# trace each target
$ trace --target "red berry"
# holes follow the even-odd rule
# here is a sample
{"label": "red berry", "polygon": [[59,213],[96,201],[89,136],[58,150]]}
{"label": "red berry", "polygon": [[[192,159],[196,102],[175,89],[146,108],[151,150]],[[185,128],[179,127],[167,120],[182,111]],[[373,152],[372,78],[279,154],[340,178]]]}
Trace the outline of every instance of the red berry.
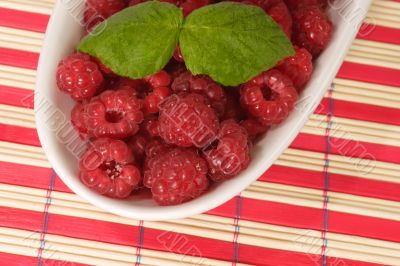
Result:
{"label": "red berry", "polygon": [[159,126],[158,117],[156,116],[148,116],[150,117],[146,117],[141,126],[146,133],[152,137],[155,137],[159,136]]}
{"label": "red berry", "polygon": [[195,10],[207,5],[210,3],[210,0],[186,0],[185,2],[180,5],[183,11],[184,15],[184,16],[188,16],[189,14]]}
{"label": "red berry", "polygon": [[183,94],[179,95],[173,95],[167,98],[162,104],[160,109],[159,124],[159,128],[160,136],[168,143],[183,147],[188,147],[195,146],[199,148],[203,147],[211,143],[215,138],[218,132],[219,126],[219,120],[214,110],[206,104],[205,98],[203,96],[196,94]]}
{"label": "red berry", "polygon": [[115,140],[104,138],[106,139],[99,139],[92,143],[80,160],[80,178],[83,183],[90,188],[103,195],[115,198],[125,198],[129,196],[133,190],[137,188],[141,180],[141,175],[139,169],[135,166],[132,152],[126,144],[122,141]]}
{"label": "red berry", "polygon": [[140,132],[131,137],[128,143],[128,145],[131,149],[133,153],[137,163],[142,163],[145,157],[145,153],[146,147],[151,138],[148,134],[145,133],[140,131]]}
{"label": "red berry", "polygon": [[152,75],[143,79],[148,83],[148,88],[143,91],[142,88],[142,97],[145,103],[144,107],[145,114],[153,114],[159,112],[159,106],[162,101],[170,95],[170,91],[169,86],[171,82],[171,76],[164,70]]}
{"label": "red berry", "polygon": [[87,100],[94,96],[102,85],[104,80],[103,76],[97,64],[88,55],[80,53],[75,53],[68,56],[61,61],[58,66],[56,75],[57,85],[60,90],[69,94],[74,100],[79,101]]}
{"label": "red berry", "polygon": [[326,47],[329,43],[331,39],[332,35],[332,24],[331,22],[322,9],[317,6],[308,6],[297,10],[293,12],[294,25],[293,36],[293,41],[297,46],[302,47],[306,49],[315,57],[319,55]]}
{"label": "red berry", "polygon": [[[139,125],[143,120],[143,114],[141,110],[142,106],[142,102],[135,97],[127,90],[121,90],[115,91],[109,90],[94,98],[89,102],[84,104],[79,116],[80,120],[80,125],[84,126],[86,131],[90,137],[94,137],[98,138],[105,137],[109,137],[115,139],[122,139],[133,135],[137,133],[139,129]],[[82,132],[82,129],[78,128],[77,129]]]}
{"label": "red berry", "polygon": [[[328,0],[285,0],[286,3],[290,10],[296,10],[301,8],[304,7],[315,5],[319,6],[323,8],[326,8],[328,4]],[[329,0],[332,1],[334,0]]]}
{"label": "red berry", "polygon": [[218,143],[217,147],[211,150],[207,151],[205,157],[209,166],[209,176],[213,181],[218,182],[231,178],[237,175],[242,171],[247,168],[250,162],[250,149],[247,131],[233,120],[226,120],[221,124],[221,128],[219,134]]}
{"label": "red berry", "polygon": [[125,0],[86,0],[86,6],[84,14],[84,19],[86,26],[88,30],[92,29],[95,26],[103,21],[126,7]]}
{"label": "red berry", "polygon": [[263,125],[255,119],[248,119],[241,122],[241,126],[246,129],[248,136],[249,134],[249,139],[253,141],[257,139],[259,136],[263,135],[268,131],[269,127]]}
{"label": "red berry", "polygon": [[215,83],[212,79],[208,77],[203,75],[194,76],[188,71],[183,72],[175,78],[170,88],[176,93],[183,92],[188,92],[200,94],[204,96],[209,100],[210,104],[216,111],[218,116],[221,117],[224,115],[226,102],[226,94],[222,87]]}
{"label": "red berry", "polygon": [[246,84],[241,89],[241,103],[253,117],[257,118],[259,122],[265,126],[281,123],[289,114],[293,110],[294,105],[298,98],[297,92],[291,81],[288,77],[277,70],[273,69],[263,73]]}
{"label": "red berry", "polygon": [[300,91],[303,89],[310,79],[313,71],[313,67],[312,56],[306,49],[302,48],[296,48],[296,54],[293,56],[285,59],[281,61],[277,67],[281,72],[289,77],[292,81],[294,86]]}
{"label": "red berry", "polygon": [[153,157],[146,162],[146,167],[144,173],[145,179],[144,183],[150,188],[154,199],[158,204],[163,206],[180,204],[191,200],[198,197],[206,191],[208,184],[207,173],[208,169],[206,161],[202,158],[194,151],[190,149],[175,148],[159,156]]}
{"label": "red berry", "polygon": [[171,78],[169,74],[166,71],[162,70],[157,73],[149,76],[143,79],[153,88],[164,87],[165,87],[169,86],[171,82]]}
{"label": "red berry", "polygon": [[282,0],[238,0],[241,2],[246,4],[255,5],[263,9],[268,15],[272,17],[277,24],[279,24],[282,29],[286,34],[289,38],[291,38],[292,32],[292,17],[284,1]]}

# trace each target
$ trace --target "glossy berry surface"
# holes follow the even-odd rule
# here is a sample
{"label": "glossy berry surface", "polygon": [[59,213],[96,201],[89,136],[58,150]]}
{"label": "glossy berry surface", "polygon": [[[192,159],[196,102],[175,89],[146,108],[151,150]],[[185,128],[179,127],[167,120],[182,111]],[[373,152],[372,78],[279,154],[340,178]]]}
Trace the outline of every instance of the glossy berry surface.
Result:
{"label": "glossy berry surface", "polygon": [[[328,0],[285,0],[286,3],[288,7],[292,10],[294,10],[309,6],[315,6],[315,5],[320,7],[325,8],[328,6]],[[333,2],[332,0],[329,1]]]}
{"label": "glossy berry surface", "polygon": [[320,7],[316,6],[306,6],[308,7],[301,8],[293,12],[293,41],[296,46],[302,47],[306,49],[315,57],[319,55],[326,47],[330,41],[332,36],[332,23],[329,19],[325,13]]}
{"label": "glossy berry surface", "polygon": [[278,64],[277,69],[281,71],[281,72],[289,77],[293,83],[294,86],[300,91],[303,89],[310,79],[313,71],[313,67],[312,56],[306,49],[302,48],[296,48],[296,54],[293,56],[285,59]]}
{"label": "glossy berry surface", "polygon": [[79,131],[83,133],[87,133],[90,137],[94,137],[98,138],[107,137],[115,139],[122,139],[133,135],[139,131],[139,125],[143,120],[143,114],[141,110],[142,106],[142,102],[131,94],[128,90],[123,90],[113,91],[109,90],[104,92],[87,103],[83,104],[79,114],[74,113],[73,117],[78,117],[73,120]]}
{"label": "glossy berry surface", "polygon": [[56,76],[57,85],[60,90],[70,95],[75,101],[81,101],[89,99],[95,95],[102,85],[104,80],[103,75],[98,66],[88,55],[80,53],[75,53],[66,57],[58,64]]}
{"label": "glossy berry surface", "polygon": [[208,163],[210,169],[209,172],[209,176],[213,181],[220,182],[233,177],[237,175],[249,166],[250,158],[250,151],[248,135],[245,129],[233,120],[227,120],[222,122],[218,137],[218,143],[217,147],[206,152],[205,157]]}
{"label": "glossy berry surface", "polygon": [[227,99],[226,94],[222,87],[216,83],[208,77],[204,75],[200,75],[196,76],[192,75],[189,71],[185,71],[176,76],[171,86],[172,91],[176,93],[185,92],[196,93],[202,95],[207,98],[209,102],[211,107],[213,107],[219,117],[221,117],[224,115],[226,103]]}
{"label": "glossy berry surface", "polygon": [[194,146],[200,148],[209,144],[216,138],[219,128],[219,121],[215,111],[210,107],[207,104],[204,97],[198,94],[181,94],[179,95],[173,95],[167,98],[161,105],[159,119],[159,132],[161,137],[168,143],[183,147],[190,147]]}
{"label": "glossy berry surface", "polygon": [[84,20],[88,31],[109,17],[125,8],[126,4],[124,0],[86,0],[86,5],[84,15]]}
{"label": "glossy berry surface", "polygon": [[161,155],[152,157],[145,162],[144,179],[144,184],[150,188],[153,198],[158,204],[163,206],[180,204],[198,197],[207,190],[209,183],[207,177],[208,168],[205,160],[197,154],[197,152],[191,149],[179,148],[174,148]]}
{"label": "glossy berry surface", "polygon": [[293,109],[298,98],[298,94],[292,82],[288,77],[277,70],[273,69],[263,73],[246,84],[241,89],[241,102],[244,108],[263,125],[266,126],[281,123],[289,114]]}
{"label": "glossy berry surface", "polygon": [[126,144],[122,141],[103,138],[95,141],[91,144],[80,160],[80,179],[85,185],[99,193],[114,198],[126,198],[137,188],[141,180],[140,170],[135,166],[132,152]]}

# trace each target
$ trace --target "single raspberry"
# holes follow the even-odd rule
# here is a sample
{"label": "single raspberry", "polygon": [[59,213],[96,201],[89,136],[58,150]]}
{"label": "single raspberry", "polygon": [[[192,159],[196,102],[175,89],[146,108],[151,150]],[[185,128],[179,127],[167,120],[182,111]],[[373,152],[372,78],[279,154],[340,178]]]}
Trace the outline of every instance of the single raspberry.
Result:
{"label": "single raspberry", "polygon": [[156,137],[159,136],[159,126],[158,117],[156,116],[147,116],[141,125],[142,128],[144,132],[145,132],[152,137]]}
{"label": "single raspberry", "polygon": [[180,4],[180,5],[183,11],[184,16],[188,16],[189,14],[195,10],[207,5],[212,1],[208,0],[187,0]]}
{"label": "single raspberry", "polygon": [[198,94],[182,94],[178,95],[173,95],[167,98],[162,104],[160,108],[159,123],[159,128],[160,136],[168,143],[183,147],[188,147],[195,146],[199,148],[203,147],[211,143],[215,138],[218,132],[219,126],[219,121],[214,109],[213,109],[207,105],[204,97]]}
{"label": "single raspberry", "polygon": [[221,117],[224,115],[226,102],[226,94],[222,87],[215,83],[212,79],[208,77],[203,75],[193,76],[189,71],[185,71],[175,78],[171,86],[172,91],[176,93],[183,92],[187,92],[196,93],[204,96],[210,101],[210,105],[216,110],[218,116]]}
{"label": "single raspberry", "polygon": [[[85,127],[85,130],[89,136],[98,138],[105,137],[109,137],[115,139],[123,139],[137,133],[139,129],[139,125],[143,120],[143,114],[141,110],[142,106],[142,102],[126,90],[121,90],[115,91],[109,90],[104,92],[97,97],[93,98],[90,102],[84,104],[79,116],[81,125]],[[82,132],[82,129],[78,128],[77,129]]]}
{"label": "single raspberry", "polygon": [[138,164],[142,164],[144,160],[146,147],[149,142],[152,139],[149,135],[144,132],[140,132],[131,137],[128,143],[128,145],[131,149]]}
{"label": "single raspberry", "polygon": [[114,14],[120,11],[126,7],[125,0],[86,0],[86,5],[84,13],[84,19],[87,29],[90,30],[98,24],[102,22]]}
{"label": "single raspberry", "polygon": [[247,119],[241,122],[241,126],[246,129],[248,136],[249,134],[249,139],[253,141],[256,140],[257,140],[258,137],[264,135],[269,129],[269,127],[267,126],[262,125],[260,122],[255,119]]}
{"label": "single raspberry", "polygon": [[153,157],[146,162],[146,167],[144,171],[145,180],[144,182],[151,190],[154,199],[158,204],[163,206],[180,204],[191,200],[198,197],[205,192],[208,187],[207,173],[208,169],[206,161],[197,154],[194,150],[181,148],[175,148],[159,156]]}
{"label": "single raspberry", "polygon": [[292,35],[292,17],[288,8],[283,0],[238,0],[245,4],[255,5],[261,8],[278,24],[279,24],[282,29],[290,39]]}
{"label": "single raspberry", "polygon": [[103,139],[99,139],[93,142],[80,160],[80,178],[83,183],[90,188],[103,195],[115,198],[126,198],[137,188],[141,180],[141,175],[139,169],[135,166],[132,152],[126,144],[122,141],[105,138]]}
{"label": "single raspberry", "polygon": [[241,87],[241,102],[243,107],[264,126],[281,123],[289,114],[293,110],[294,105],[298,98],[298,94],[290,79],[279,71],[275,69],[272,69],[261,74]]}
{"label": "single raspberry", "polygon": [[[328,0],[284,0],[290,10],[296,10],[304,7],[316,5],[323,8],[326,8],[328,4]],[[330,0],[331,2],[334,0]]]}
{"label": "single raspberry", "polygon": [[74,100],[79,101],[87,100],[94,96],[102,85],[104,80],[103,76],[97,64],[88,55],[80,53],[75,53],[68,56],[61,61],[58,66],[56,76],[57,85],[60,90],[69,94]]}
{"label": "single raspberry", "polygon": [[247,168],[250,162],[250,151],[248,135],[245,129],[233,120],[227,120],[221,123],[221,128],[218,137],[218,143],[217,147],[206,152],[205,157],[209,166],[209,176],[213,181],[218,182],[234,177]]}
{"label": "single raspberry", "polygon": [[300,91],[303,89],[310,79],[313,71],[313,67],[312,56],[306,49],[302,48],[296,48],[296,53],[294,56],[287,58],[283,60],[278,64],[277,69],[281,71],[281,72],[289,77],[292,81],[294,86]]}
{"label": "single raspberry", "polygon": [[308,6],[297,10],[293,12],[293,20],[294,18],[293,27],[293,41],[297,46],[302,47],[308,50],[313,56],[313,57],[317,57],[326,47],[329,43],[331,39],[332,35],[332,23],[326,15],[322,9],[317,6]]}

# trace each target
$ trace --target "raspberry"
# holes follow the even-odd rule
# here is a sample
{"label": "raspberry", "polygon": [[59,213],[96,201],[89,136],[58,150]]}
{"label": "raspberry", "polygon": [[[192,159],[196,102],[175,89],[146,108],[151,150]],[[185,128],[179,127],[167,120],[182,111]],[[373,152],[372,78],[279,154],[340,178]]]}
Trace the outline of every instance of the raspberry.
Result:
{"label": "raspberry", "polygon": [[84,14],[84,20],[88,31],[109,17],[125,8],[126,5],[124,0],[86,0],[86,6]]}
{"label": "raspberry", "polygon": [[248,136],[249,134],[249,139],[253,141],[257,139],[259,136],[263,135],[268,131],[269,127],[267,126],[262,125],[261,123],[254,119],[248,119],[241,122],[241,126],[246,129]]}
{"label": "raspberry", "polygon": [[[323,8],[326,8],[328,4],[328,0],[284,0],[291,11],[292,10],[296,10],[305,7],[315,5],[319,6]],[[329,0],[332,1],[334,0]]]}
{"label": "raspberry", "polygon": [[219,120],[214,110],[206,104],[205,98],[203,96],[196,94],[182,94],[180,95],[173,95],[167,98],[161,105],[159,119],[159,128],[160,136],[168,143],[183,147],[188,147],[195,146],[199,148],[203,147],[211,143],[215,138],[218,132],[219,126]]}
{"label": "raspberry", "polygon": [[308,6],[297,10],[293,12],[294,25],[293,32],[293,41],[297,46],[302,47],[306,49],[316,58],[326,47],[329,43],[332,36],[332,24],[328,17],[327,17],[322,9],[317,6]]}
{"label": "raspberry", "polygon": [[194,151],[190,149],[179,148],[175,148],[159,156],[149,159],[146,163],[146,167],[144,173],[145,179],[144,183],[151,189],[152,195],[155,202],[162,206],[175,205],[186,202],[198,197],[207,190],[208,184],[207,173],[208,169],[206,161],[202,158]]}
{"label": "raspberry", "polygon": [[219,117],[221,117],[224,115],[226,102],[226,96],[225,92],[222,87],[215,83],[213,80],[206,76],[202,75],[197,76],[193,76],[189,71],[185,71],[175,78],[170,88],[176,93],[183,92],[188,92],[200,94],[204,96],[209,100],[211,105],[216,111]]}
{"label": "raspberry", "polygon": [[79,117],[80,125],[86,129],[84,131],[79,127],[76,128],[81,132],[88,132],[88,136],[97,138],[108,137],[115,139],[122,139],[133,135],[137,133],[139,129],[139,125],[143,120],[142,103],[127,90],[121,90],[115,91],[109,90],[94,98],[89,102],[84,104]]}
{"label": "raspberry", "polygon": [[186,0],[185,2],[180,5],[183,11],[184,15],[184,16],[188,16],[189,14],[195,10],[207,5],[210,4],[210,0]]}
{"label": "raspberry", "polygon": [[241,2],[246,4],[255,5],[263,9],[268,15],[272,17],[275,22],[279,25],[290,39],[292,35],[292,17],[284,1],[282,0],[238,0]]}
{"label": "raspberry", "polygon": [[122,141],[105,138],[103,139],[99,139],[92,143],[80,160],[80,178],[83,183],[90,188],[103,195],[115,198],[126,198],[137,188],[141,180],[141,175],[139,170],[134,164],[134,159],[132,155],[132,152],[126,144]]}
{"label": "raspberry", "polygon": [[158,117],[156,116],[148,116],[150,117],[146,117],[141,126],[146,133],[152,137],[155,137],[159,136],[159,126]]}
{"label": "raspberry", "polygon": [[296,53],[294,56],[287,58],[283,60],[278,64],[277,69],[281,71],[281,72],[289,77],[292,81],[294,86],[300,91],[303,89],[310,79],[313,71],[312,55],[304,48],[296,48]]}
{"label": "raspberry", "polygon": [[80,53],[75,53],[68,56],[61,61],[58,66],[56,75],[57,85],[60,90],[70,95],[74,100],[79,101],[87,100],[94,96],[102,85],[104,80],[103,76],[97,64],[88,55]]}
{"label": "raspberry", "polygon": [[267,126],[281,123],[289,114],[293,110],[294,105],[298,98],[297,92],[291,81],[288,77],[277,70],[273,69],[265,72],[261,74],[257,77],[250,81],[241,88],[241,102],[244,108],[262,124],[262,125]]}
{"label": "raspberry", "polygon": [[209,176],[213,181],[218,182],[234,177],[247,168],[250,162],[250,149],[247,131],[233,120],[227,120],[222,122],[218,137],[218,143],[217,147],[211,150],[207,151],[205,157],[209,166]]}
{"label": "raspberry", "polygon": [[158,113],[160,104],[164,99],[170,95],[170,91],[169,86],[171,82],[171,76],[164,70],[145,78],[144,79],[148,86],[141,86],[141,93],[140,97],[144,99],[144,110],[145,114],[151,114]]}
{"label": "raspberry", "polygon": [[143,162],[145,155],[145,150],[147,145],[150,140],[151,139],[149,135],[143,132],[140,132],[133,136],[132,136],[128,143],[128,145],[131,149],[133,153],[137,163],[141,164]]}

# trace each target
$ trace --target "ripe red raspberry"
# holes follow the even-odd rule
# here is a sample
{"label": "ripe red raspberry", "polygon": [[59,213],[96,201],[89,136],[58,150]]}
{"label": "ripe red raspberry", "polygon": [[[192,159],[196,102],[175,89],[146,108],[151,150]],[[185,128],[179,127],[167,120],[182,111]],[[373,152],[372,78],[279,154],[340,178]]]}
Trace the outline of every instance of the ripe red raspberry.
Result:
{"label": "ripe red raspberry", "polygon": [[151,114],[158,113],[160,104],[165,98],[169,96],[171,92],[169,86],[171,82],[171,77],[166,71],[162,70],[162,71],[144,78],[144,80],[148,86],[142,86],[140,95],[138,96],[144,99],[144,110],[145,114]]}
{"label": "ripe red raspberry", "polygon": [[211,143],[215,138],[218,132],[219,126],[219,121],[214,109],[213,109],[207,105],[204,97],[198,94],[183,94],[179,95],[173,95],[167,98],[162,104],[160,108],[159,123],[159,128],[160,136],[168,143],[183,147],[188,147],[195,146],[199,148],[203,147]]}
{"label": "ripe red raspberry", "polygon": [[193,76],[189,71],[185,71],[175,78],[171,86],[172,91],[176,93],[183,92],[187,92],[196,93],[204,96],[210,101],[210,105],[216,110],[218,116],[221,117],[224,115],[226,103],[226,94],[222,87],[215,83],[212,79],[208,77],[203,75]]}
{"label": "ripe red raspberry", "polygon": [[247,168],[250,162],[250,151],[248,135],[245,129],[233,120],[227,120],[222,123],[218,138],[218,143],[217,147],[206,152],[205,157],[209,166],[209,176],[213,181],[218,182],[231,178],[237,175],[242,171]]}
{"label": "ripe red raspberry", "polygon": [[158,204],[164,206],[180,204],[191,200],[198,197],[205,192],[208,187],[207,173],[208,169],[206,161],[197,154],[194,150],[181,148],[175,148],[159,156],[153,157],[146,162],[146,167],[144,173],[145,179],[144,183],[150,188],[154,199]]}
{"label": "ripe red raspberry", "polygon": [[140,132],[131,137],[128,143],[128,145],[131,149],[133,153],[137,163],[141,165],[143,162],[145,157],[145,153],[146,147],[151,138],[149,135],[144,132]]}
{"label": "ripe red raspberry", "polygon": [[248,136],[249,134],[249,139],[253,141],[257,140],[258,137],[264,135],[269,129],[269,127],[263,125],[255,119],[247,119],[241,122],[241,126],[246,129]]}
{"label": "ripe red raspberry", "polygon": [[126,4],[124,0],[86,0],[86,5],[84,15],[84,19],[87,29],[89,30],[109,17],[125,8]]}
{"label": "ripe red raspberry", "polygon": [[[121,90],[115,91],[109,90],[92,99],[90,102],[84,104],[79,114],[80,126],[76,128],[82,132],[87,132],[89,136],[98,138],[105,137],[109,137],[115,139],[123,139],[137,133],[139,129],[139,125],[143,120],[143,114],[141,110],[142,106],[142,102],[135,97],[127,90]],[[83,126],[85,130],[81,130]]]}
{"label": "ripe red raspberry", "polygon": [[79,101],[87,100],[94,96],[102,85],[104,80],[103,76],[97,64],[88,55],[80,53],[74,53],[61,60],[58,66],[56,75],[57,85],[60,90],[69,94],[74,100]]}
{"label": "ripe red raspberry", "polygon": [[241,2],[246,4],[255,5],[261,8],[278,24],[279,24],[282,29],[290,39],[292,35],[292,17],[290,13],[288,8],[283,0],[238,0]]}
{"label": "ripe red raspberry", "polygon": [[294,86],[300,91],[303,89],[310,79],[313,71],[313,67],[312,56],[306,49],[302,48],[296,48],[296,53],[294,56],[287,58],[283,60],[278,64],[277,69],[281,71],[281,72],[289,77],[292,81]]}
{"label": "ripe red raspberry", "polygon": [[293,110],[294,105],[298,98],[297,92],[290,79],[279,71],[274,69],[261,73],[258,77],[257,77],[245,84],[241,89],[241,101],[242,105],[253,117],[257,118],[260,123],[265,126],[281,123],[289,114]]}
{"label": "ripe red raspberry", "polygon": [[[326,8],[328,4],[328,0],[284,0],[289,8],[291,10],[295,10],[299,9],[303,7],[315,5],[319,6],[323,8]],[[334,0],[329,0],[332,1]]]}
{"label": "ripe red raspberry", "polygon": [[302,47],[308,50],[313,56],[313,57],[317,57],[326,47],[329,43],[331,39],[332,35],[332,24],[331,22],[322,9],[317,6],[308,6],[297,10],[293,12],[293,41],[297,46]]}
{"label": "ripe red raspberry", "polygon": [[80,160],[80,178],[83,183],[90,188],[103,195],[115,198],[127,198],[137,187],[141,180],[141,175],[139,169],[135,166],[132,152],[126,144],[122,141],[105,138],[94,141],[84,154]]}
{"label": "ripe red raspberry", "polygon": [[189,14],[195,10],[207,5],[212,1],[208,0],[186,0],[180,5],[183,11],[184,16],[188,16]]}
{"label": "ripe red raspberry", "polygon": [[145,132],[152,137],[156,137],[159,136],[159,126],[158,117],[156,116],[149,116],[147,117],[146,117],[141,126],[144,132]]}

